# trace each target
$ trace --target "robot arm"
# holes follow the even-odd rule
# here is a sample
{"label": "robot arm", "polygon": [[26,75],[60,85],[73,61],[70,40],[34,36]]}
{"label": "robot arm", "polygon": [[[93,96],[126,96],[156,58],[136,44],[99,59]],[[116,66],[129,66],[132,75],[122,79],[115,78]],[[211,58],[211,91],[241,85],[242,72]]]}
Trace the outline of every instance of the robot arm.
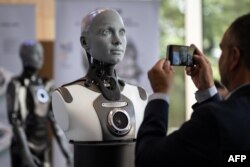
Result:
{"label": "robot arm", "polygon": [[63,140],[63,132],[59,127],[56,122],[54,118],[53,112],[50,110],[49,114],[49,118],[51,125],[53,133],[61,150],[63,154],[67,161],[67,164],[71,164],[71,158],[66,148],[65,142]]}
{"label": "robot arm", "polygon": [[13,125],[12,123],[14,133],[16,134],[18,141],[20,141],[21,148],[23,155],[24,161],[28,167],[37,167],[41,165],[41,163],[39,159],[31,153],[29,148],[28,145],[26,137],[24,130],[20,124],[21,123],[17,120],[16,119],[14,115],[12,122],[13,120]]}
{"label": "robot arm", "polygon": [[38,158],[32,155],[28,146],[27,138],[26,137],[22,124],[21,117],[18,111],[19,110],[18,97],[18,86],[14,84],[16,83],[10,82],[7,89],[7,108],[9,121],[12,126],[14,134],[16,137],[19,146],[20,146],[21,154],[23,155],[24,161],[28,166],[29,167],[38,167],[39,164],[40,166],[40,162]]}
{"label": "robot arm", "polygon": [[[54,117],[54,115],[52,111],[52,103],[50,103],[48,116],[52,131],[61,150],[67,162],[67,164],[71,164],[71,158],[66,148],[67,148],[64,141],[63,140],[63,132],[58,125]],[[52,80],[47,80],[46,82],[45,80],[46,89],[49,93],[51,98],[52,94],[52,93],[55,89],[54,85],[54,81]]]}
{"label": "robot arm", "polygon": [[7,108],[8,119],[11,125],[12,123],[13,125],[12,117],[17,116],[17,111],[14,110],[17,110],[18,106],[18,104],[16,94],[16,88],[13,82],[10,82],[8,85],[6,94]]}
{"label": "robot arm", "polygon": [[52,93],[52,102],[53,114],[56,121],[60,127],[64,132],[68,130],[69,128],[69,117],[65,107],[64,100],[59,91],[58,92],[57,90]]}

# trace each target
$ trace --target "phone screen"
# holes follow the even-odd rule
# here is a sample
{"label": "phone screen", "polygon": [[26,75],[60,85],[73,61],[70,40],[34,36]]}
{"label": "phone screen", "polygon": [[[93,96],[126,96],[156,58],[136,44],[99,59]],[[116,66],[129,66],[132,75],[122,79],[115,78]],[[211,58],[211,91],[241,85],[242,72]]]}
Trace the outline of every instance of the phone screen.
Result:
{"label": "phone screen", "polygon": [[192,47],[180,45],[169,45],[167,49],[167,53],[169,61],[170,61],[171,65],[176,66],[192,66],[194,65],[193,61],[193,57],[194,49]]}

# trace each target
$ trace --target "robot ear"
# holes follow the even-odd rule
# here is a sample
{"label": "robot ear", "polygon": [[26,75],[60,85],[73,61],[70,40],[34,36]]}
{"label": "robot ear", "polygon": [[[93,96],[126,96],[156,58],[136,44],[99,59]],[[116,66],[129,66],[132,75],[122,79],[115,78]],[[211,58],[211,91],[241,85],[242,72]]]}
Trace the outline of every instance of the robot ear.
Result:
{"label": "robot ear", "polygon": [[83,48],[84,48],[87,52],[89,48],[86,40],[86,37],[82,36],[81,35],[80,40],[81,44]]}

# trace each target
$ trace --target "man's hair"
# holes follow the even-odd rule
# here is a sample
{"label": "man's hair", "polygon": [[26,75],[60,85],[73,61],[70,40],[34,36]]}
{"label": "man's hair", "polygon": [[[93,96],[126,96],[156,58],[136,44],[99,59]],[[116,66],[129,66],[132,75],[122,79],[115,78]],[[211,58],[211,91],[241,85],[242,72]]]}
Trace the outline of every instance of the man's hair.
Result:
{"label": "man's hair", "polygon": [[230,35],[231,35],[233,39],[232,41],[240,50],[240,52],[243,56],[243,60],[247,68],[250,69],[250,13],[248,13],[236,19],[231,25],[229,29]]}

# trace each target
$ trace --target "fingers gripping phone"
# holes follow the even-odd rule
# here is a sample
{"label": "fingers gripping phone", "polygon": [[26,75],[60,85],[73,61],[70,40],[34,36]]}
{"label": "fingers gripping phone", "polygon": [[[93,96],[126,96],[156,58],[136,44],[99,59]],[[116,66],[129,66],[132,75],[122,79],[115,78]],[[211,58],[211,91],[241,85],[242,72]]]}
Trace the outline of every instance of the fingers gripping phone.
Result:
{"label": "fingers gripping phone", "polygon": [[176,66],[194,66],[194,61],[193,56],[195,51],[195,47],[191,46],[177,45],[168,45],[167,48],[167,57],[169,60],[171,65]]}

